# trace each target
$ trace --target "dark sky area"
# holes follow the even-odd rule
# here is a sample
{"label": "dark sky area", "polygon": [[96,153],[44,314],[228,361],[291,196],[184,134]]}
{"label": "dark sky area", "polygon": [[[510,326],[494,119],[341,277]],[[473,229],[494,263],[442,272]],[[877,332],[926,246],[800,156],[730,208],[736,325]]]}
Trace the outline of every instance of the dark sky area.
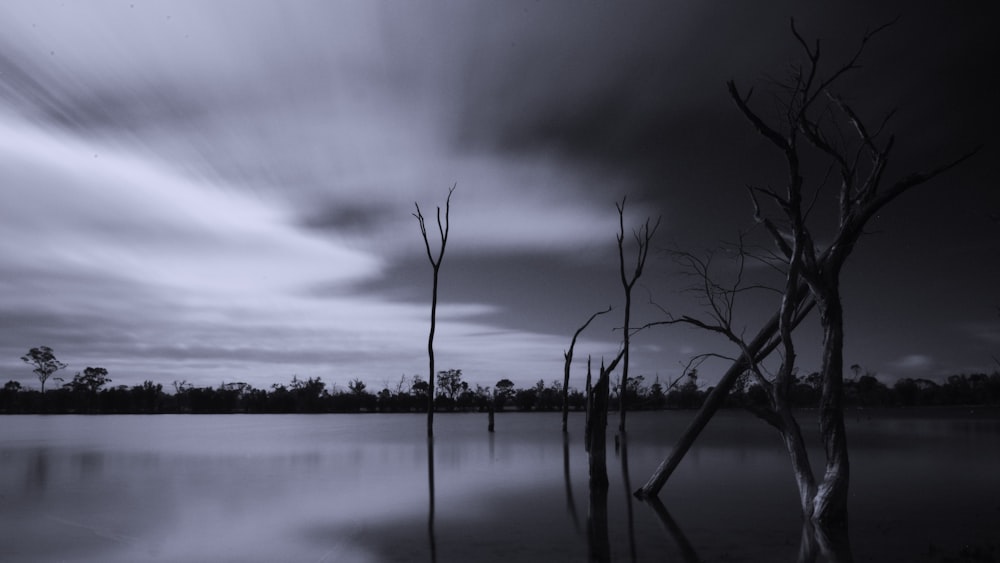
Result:
{"label": "dark sky area", "polygon": [[[822,38],[823,59],[831,65],[852,53],[866,29],[900,18],[870,43],[859,68],[846,76],[837,89],[873,122],[897,107],[889,127],[897,138],[889,179],[928,169],[983,144],[974,159],[898,200],[874,219],[843,274],[848,342],[844,361],[877,372],[885,381],[996,369],[1000,348],[1000,202],[996,187],[996,36],[989,2],[761,3],[688,2],[146,2],[140,1],[52,2],[31,0],[0,3],[0,379],[38,385],[20,356],[33,346],[50,345],[72,374],[88,366],[106,366],[115,384],[184,381],[203,386],[242,380],[257,386],[314,376],[341,387],[357,376],[376,388],[425,371],[431,271],[412,211],[415,200],[429,216],[454,184],[450,238],[443,266],[437,344],[437,367],[462,369],[469,382],[491,385],[504,376],[523,386],[562,377],[562,354],[576,328],[596,310],[617,306],[587,330],[576,349],[578,375],[588,356],[610,358],[617,352],[623,299],[616,254],[617,202],[627,195],[625,219],[629,231],[648,217],[663,217],[647,272],[636,289],[638,323],[663,318],[651,301],[676,314],[698,314],[701,306],[669,250],[704,252],[734,239],[753,224],[746,184],[781,186],[783,161],[744,120],[728,97],[725,81],[734,78],[764,116],[774,116],[774,87],[803,56],[788,27],[792,16],[805,38]],[[734,355],[731,344],[691,329],[670,326],[636,336],[631,373],[672,380],[691,357],[708,351]],[[751,334],[775,304],[774,295],[747,293],[737,305],[738,322]],[[802,335],[801,370],[817,369],[814,318]],[[724,363],[710,360],[701,369],[705,385],[717,379]],[[817,209],[835,209],[834,190],[820,191]],[[718,259],[719,275],[732,274],[731,263]],[[808,170],[806,181],[819,182],[824,170]]]}

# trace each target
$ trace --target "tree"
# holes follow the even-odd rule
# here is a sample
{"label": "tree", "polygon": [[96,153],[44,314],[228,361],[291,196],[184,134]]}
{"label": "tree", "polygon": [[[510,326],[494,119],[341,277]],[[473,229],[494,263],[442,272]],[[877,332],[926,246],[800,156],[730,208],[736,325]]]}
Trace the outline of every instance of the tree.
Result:
{"label": "tree", "polygon": [[515,395],[514,383],[505,377],[497,382],[494,388],[494,398],[497,408],[502,409],[505,403],[511,399]]}
{"label": "tree", "polygon": [[[617,239],[620,278],[625,294],[625,300],[623,334],[623,355],[621,379],[621,389],[626,389],[628,385],[629,357],[631,330],[630,320],[632,299],[632,290],[635,284],[642,275],[648,255],[652,239],[660,223],[660,218],[651,227],[649,217],[640,229],[632,232],[636,245],[636,256],[634,269],[629,276],[626,271],[624,243],[624,215],[625,197],[620,204],[616,203],[619,216],[619,231]],[[624,433],[626,429],[626,418],[627,406],[624,392],[620,397],[620,403],[619,410],[620,414],[619,431]]]}
{"label": "tree", "polygon": [[30,365],[34,366],[33,372],[37,375],[41,385],[41,391],[44,395],[46,381],[57,371],[66,368],[67,364],[57,360],[51,348],[47,346],[43,346],[30,349],[28,353],[20,358],[21,360]]}
{"label": "tree", "polygon": [[[892,112],[873,129],[867,125],[849,103],[832,91],[841,77],[855,69],[868,42],[887,25],[864,34],[856,51],[842,64],[827,72],[821,68],[819,42],[809,45],[799,33],[792,20],[791,31],[807,61],[792,67],[791,79],[781,86],[776,100],[781,112],[776,122],[767,122],[750,104],[750,93],[742,94],[733,81],[727,82],[731,99],[757,132],[781,154],[787,174],[783,191],[753,186],[749,188],[755,219],[770,236],[785,275],[780,308],[750,344],[737,339],[743,353],[706,401],[706,408],[718,392],[726,393],[740,373],[749,369],[768,392],[771,404],[762,417],[781,431],[791,456],[805,516],[825,527],[846,527],[849,478],[849,461],[843,416],[844,376],[843,349],[844,321],[839,279],[843,268],[869,220],[899,196],[947,171],[974,155],[974,150],[922,173],[911,173],[887,184],[885,172],[894,146],[894,137],[881,134]],[[792,333],[806,309],[814,305],[818,311],[822,335],[819,423],[826,461],[820,482],[816,482],[787,402],[787,393],[793,382],[795,355]],[[833,233],[819,233],[812,207],[819,199],[827,170],[834,170],[839,179]],[[761,360],[780,342],[783,347],[782,364],[773,380],[764,379],[758,368]],[[659,487],[680,458],[673,454],[657,471],[641,492],[648,495]],[[806,183],[805,163],[820,163],[817,183]],[[769,203],[778,213],[767,214],[761,202]],[[825,248],[819,247],[818,240],[829,241]],[[681,440],[690,439],[690,430]]]}
{"label": "tree", "polygon": [[[436,259],[432,252],[424,218],[417,203],[415,202],[416,211],[413,215],[417,218],[427,255],[433,270],[432,298],[430,327],[428,339],[429,381],[433,383],[435,374],[434,350],[433,345],[436,326],[436,314],[438,295],[439,270],[443,259],[448,238],[450,224],[449,220],[450,208],[450,202],[455,186],[453,185],[449,190],[446,202],[444,219],[442,223],[441,208],[437,206],[437,222],[440,239],[440,245]],[[429,386],[428,392],[427,415],[427,437],[433,436],[434,392],[433,386]]]}
{"label": "tree", "polygon": [[351,393],[355,395],[360,395],[364,393],[366,389],[366,385],[361,379],[355,378],[348,383],[348,388]]}
{"label": "tree", "polygon": [[468,383],[462,380],[462,370],[452,370],[440,371],[437,375],[437,388],[443,396],[450,400],[454,400],[458,398],[461,392],[468,389]]}
{"label": "tree", "polygon": [[102,386],[112,381],[108,376],[108,372],[105,368],[99,367],[87,367],[82,373],[78,372],[71,381],[63,386],[77,392],[85,392],[93,395],[97,393]]}
{"label": "tree", "polygon": [[576,342],[579,336],[597,316],[610,312],[613,308],[610,306],[605,310],[596,312],[590,316],[586,322],[577,329],[572,338],[569,350],[564,352],[564,379],[562,389],[562,432],[567,433],[567,427],[569,400],[568,394],[569,388],[570,371]]}

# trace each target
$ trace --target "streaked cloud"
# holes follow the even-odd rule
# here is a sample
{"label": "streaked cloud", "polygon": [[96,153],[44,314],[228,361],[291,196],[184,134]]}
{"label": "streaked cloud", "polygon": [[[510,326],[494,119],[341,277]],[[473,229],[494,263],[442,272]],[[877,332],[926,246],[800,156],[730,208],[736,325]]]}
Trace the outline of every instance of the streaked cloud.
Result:
{"label": "streaked cloud", "polygon": [[[109,0],[83,3],[32,0],[0,4],[0,290],[0,325],[10,337],[0,344],[0,375],[31,379],[17,359],[29,346],[52,345],[73,370],[92,363],[109,367],[116,382],[185,379],[205,385],[236,379],[265,384],[298,375],[345,381],[358,376],[374,382],[423,371],[431,273],[412,214],[416,201],[430,218],[453,184],[452,236],[442,274],[440,360],[486,385],[503,376],[524,384],[558,376],[570,334],[589,313],[621,300],[614,243],[618,225],[613,203],[628,193],[627,225],[663,215],[659,246],[710,247],[744,229],[750,215],[741,187],[769,170],[767,155],[725,98],[724,79],[750,80],[788,60],[787,16],[802,9],[792,3],[748,7],[672,2],[612,6],[554,2],[400,4],[395,2],[138,2]],[[664,330],[641,337],[632,368],[648,373],[675,370],[680,357],[719,348],[710,337]],[[643,287],[660,303],[696,314],[699,305],[675,290],[678,280],[664,260],[651,267]],[[859,14],[812,9],[797,20],[815,34],[867,27]],[[615,353],[618,318],[594,325],[576,355]],[[983,87],[960,87],[977,95],[941,119],[950,129],[994,102]],[[932,52],[912,57],[925,63],[917,77],[939,76],[961,59]],[[954,269],[949,288],[971,278],[988,288],[990,276],[967,264]],[[937,138],[922,119],[903,116],[920,148]],[[880,353],[897,358],[910,350],[895,340]],[[980,210],[989,207],[977,193],[956,201]],[[761,300],[748,299],[747,326],[751,328]],[[634,318],[653,319],[659,312],[642,303]],[[889,97],[915,83],[894,79]],[[942,101],[953,97],[940,89],[919,87]],[[944,16],[918,16],[916,27]],[[955,84],[979,76],[959,72]],[[863,326],[858,339],[878,333]],[[877,20],[889,7],[864,15]]]}

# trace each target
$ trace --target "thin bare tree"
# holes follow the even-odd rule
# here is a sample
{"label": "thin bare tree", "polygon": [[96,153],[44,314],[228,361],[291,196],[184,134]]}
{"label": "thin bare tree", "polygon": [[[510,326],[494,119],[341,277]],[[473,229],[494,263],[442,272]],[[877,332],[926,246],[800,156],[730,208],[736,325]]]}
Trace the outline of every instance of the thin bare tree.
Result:
{"label": "thin bare tree", "polygon": [[595,318],[612,310],[612,305],[605,310],[596,312],[591,315],[586,322],[577,329],[572,338],[571,343],[567,351],[564,351],[564,379],[562,391],[562,432],[567,433],[568,407],[568,394],[571,366],[575,345],[579,336],[590,324]]}
{"label": "thin bare tree", "polygon": [[632,231],[636,246],[635,264],[631,274],[627,273],[624,243],[625,238],[624,211],[627,195],[616,206],[619,216],[619,232],[617,236],[617,243],[619,258],[619,273],[625,296],[623,332],[623,356],[619,398],[620,411],[619,431],[624,433],[626,429],[627,395],[626,391],[628,382],[630,340],[632,333],[630,324],[631,320],[632,290],[644,270],[653,237],[660,224],[660,217],[652,226],[649,217],[639,229]]}
{"label": "thin bare tree", "polygon": [[430,326],[428,340],[428,358],[429,362],[427,420],[427,437],[433,436],[433,424],[435,393],[434,389],[435,373],[434,340],[436,325],[436,313],[438,298],[439,273],[449,235],[449,228],[450,200],[456,186],[454,184],[448,191],[443,222],[440,205],[438,206],[436,215],[440,244],[436,258],[432,251],[424,217],[420,209],[419,204],[415,202],[416,212],[412,215],[417,219],[429,261],[433,269],[433,277],[431,311]]}

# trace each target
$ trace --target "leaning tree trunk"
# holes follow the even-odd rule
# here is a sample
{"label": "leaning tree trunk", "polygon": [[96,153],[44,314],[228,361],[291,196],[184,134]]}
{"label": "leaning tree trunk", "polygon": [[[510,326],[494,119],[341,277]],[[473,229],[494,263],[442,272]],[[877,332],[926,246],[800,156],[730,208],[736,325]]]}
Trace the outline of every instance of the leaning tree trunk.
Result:
{"label": "leaning tree trunk", "polygon": [[[747,355],[749,353],[754,362],[759,362],[769,355],[781,341],[776,337],[779,326],[779,314],[775,313],[747,346],[744,352],[730,367],[706,398],[698,412],[667,457],[657,468],[644,486],[633,493],[639,498],[656,497],[672,473],[715,413],[722,405],[726,396],[738,379],[751,365]],[[797,326],[813,307],[814,301],[809,297],[803,297],[804,302],[798,313],[794,318],[792,327]]]}

